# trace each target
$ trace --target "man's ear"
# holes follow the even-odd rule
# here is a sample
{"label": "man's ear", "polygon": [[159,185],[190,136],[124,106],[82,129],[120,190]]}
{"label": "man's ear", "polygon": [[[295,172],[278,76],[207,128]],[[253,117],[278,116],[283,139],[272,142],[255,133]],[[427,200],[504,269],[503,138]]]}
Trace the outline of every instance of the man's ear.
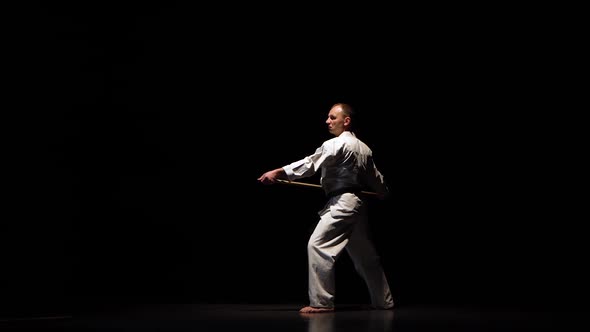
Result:
{"label": "man's ear", "polygon": [[345,116],[344,123],[345,126],[349,126],[351,121],[351,118],[347,116],[346,118]]}

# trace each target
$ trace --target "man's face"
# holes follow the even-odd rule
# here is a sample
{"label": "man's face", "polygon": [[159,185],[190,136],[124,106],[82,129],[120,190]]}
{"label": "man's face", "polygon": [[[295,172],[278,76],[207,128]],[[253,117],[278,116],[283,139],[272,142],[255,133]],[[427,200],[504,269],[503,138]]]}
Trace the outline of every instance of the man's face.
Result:
{"label": "man's face", "polygon": [[328,125],[329,132],[335,136],[339,136],[345,129],[346,118],[342,112],[342,109],[338,106],[331,108],[326,121]]}

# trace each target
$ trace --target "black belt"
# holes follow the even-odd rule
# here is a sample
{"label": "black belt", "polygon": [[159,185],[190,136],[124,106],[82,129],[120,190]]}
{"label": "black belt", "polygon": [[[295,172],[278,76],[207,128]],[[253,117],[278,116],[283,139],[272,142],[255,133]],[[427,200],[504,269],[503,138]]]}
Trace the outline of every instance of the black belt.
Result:
{"label": "black belt", "polygon": [[344,193],[350,193],[359,194],[357,193],[361,192],[361,188],[355,187],[347,187],[339,189],[330,192],[325,195],[329,198],[340,195]]}

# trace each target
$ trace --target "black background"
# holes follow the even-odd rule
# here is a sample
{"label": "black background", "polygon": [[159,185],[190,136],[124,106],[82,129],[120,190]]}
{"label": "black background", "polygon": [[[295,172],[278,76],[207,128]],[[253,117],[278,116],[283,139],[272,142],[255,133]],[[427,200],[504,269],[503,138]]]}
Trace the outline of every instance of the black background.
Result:
{"label": "black background", "polygon": [[[435,9],[409,13],[378,8],[257,8],[248,6],[217,9],[171,2],[159,5],[127,4],[30,5],[17,27],[16,89],[19,102],[8,125],[7,150],[10,162],[7,208],[4,285],[4,310],[32,313],[42,310],[64,310],[114,302],[307,303],[306,242],[325,199],[318,189],[280,185],[264,187],[255,180],[264,172],[305,157],[330,137],[324,122],[332,103],[349,102],[359,111],[357,135],[372,147],[376,161],[394,193],[388,201],[371,201],[371,227],[398,305],[421,303],[518,306],[566,305],[586,291],[582,255],[582,235],[571,207],[579,200],[561,187],[563,176],[560,151],[553,135],[562,124],[537,109],[551,100],[529,87],[540,75],[515,38],[498,44],[488,29],[475,29],[477,19],[458,22],[435,16]],[[344,253],[337,266],[337,303],[368,302],[366,290]],[[434,18],[415,21],[422,13]]]}

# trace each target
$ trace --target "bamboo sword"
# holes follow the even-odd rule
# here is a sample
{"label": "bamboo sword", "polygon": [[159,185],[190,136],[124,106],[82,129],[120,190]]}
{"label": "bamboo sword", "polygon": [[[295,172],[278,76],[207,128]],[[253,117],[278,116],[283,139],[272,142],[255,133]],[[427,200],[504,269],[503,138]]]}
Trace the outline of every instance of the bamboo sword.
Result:
{"label": "bamboo sword", "polygon": [[[287,184],[299,186],[308,187],[321,188],[321,186],[317,184],[306,183],[304,182],[290,181],[281,179],[277,179],[276,181],[283,184]],[[378,195],[374,192],[364,191],[361,191],[362,194],[374,195]]]}

